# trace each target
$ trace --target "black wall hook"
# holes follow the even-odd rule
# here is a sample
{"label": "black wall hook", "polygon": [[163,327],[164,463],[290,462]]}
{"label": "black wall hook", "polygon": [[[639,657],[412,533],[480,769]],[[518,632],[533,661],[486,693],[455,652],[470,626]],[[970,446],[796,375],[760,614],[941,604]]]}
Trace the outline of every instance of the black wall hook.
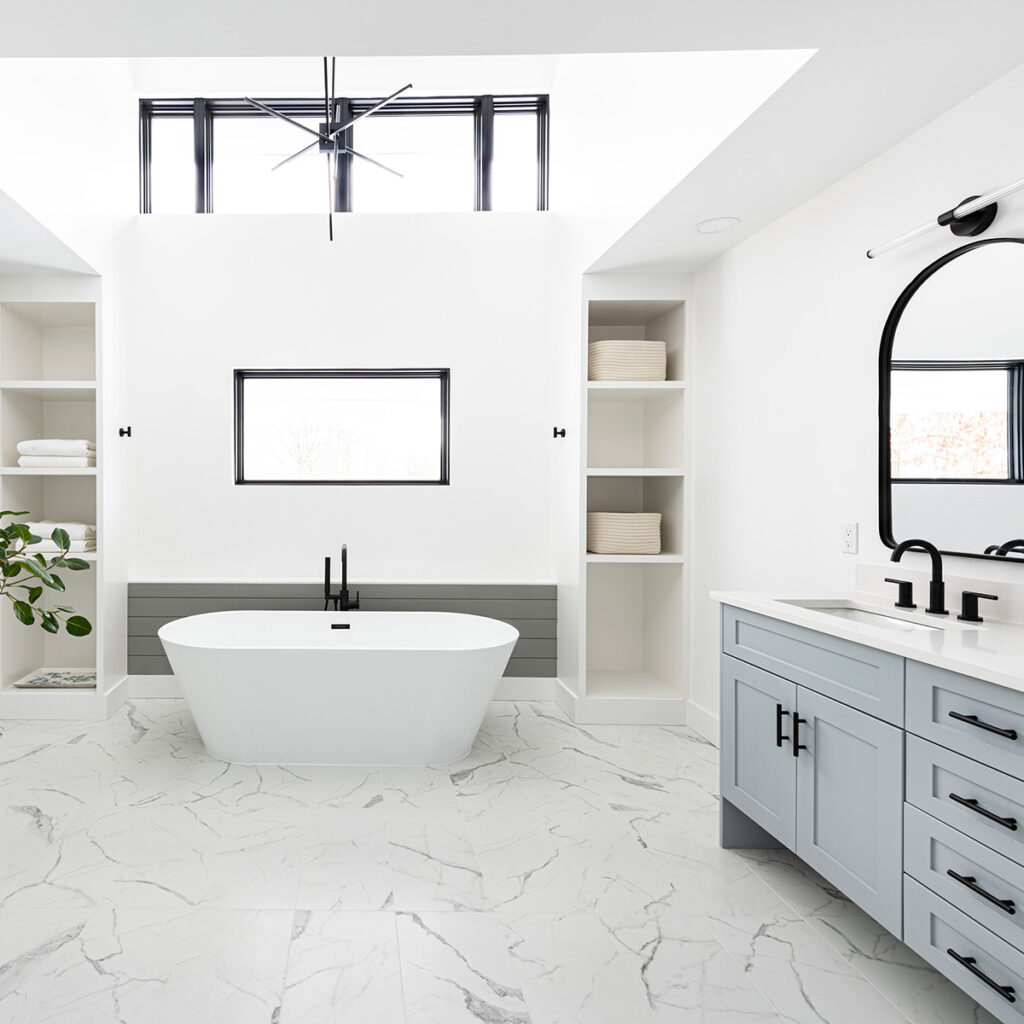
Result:
{"label": "black wall hook", "polygon": [[119,428],[119,437],[132,437],[132,430],[131,426]]}
{"label": "black wall hook", "polygon": [[559,428],[555,427],[553,430],[553,437],[556,438],[562,437],[563,439],[566,435],[566,431],[565,428]]}
{"label": "black wall hook", "polygon": [[983,233],[993,222],[998,211],[997,203],[993,203],[963,217],[955,217],[955,209],[973,200],[978,199],[979,195],[973,195],[965,198],[954,208],[939,215],[936,222],[941,226],[948,226],[953,234],[959,237],[972,237]]}

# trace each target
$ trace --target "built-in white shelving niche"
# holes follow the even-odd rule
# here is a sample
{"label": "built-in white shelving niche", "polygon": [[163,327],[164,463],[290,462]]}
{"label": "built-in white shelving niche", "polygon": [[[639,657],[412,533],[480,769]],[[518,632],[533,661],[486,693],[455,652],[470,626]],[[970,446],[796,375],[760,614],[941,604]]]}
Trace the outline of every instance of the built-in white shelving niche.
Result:
{"label": "built-in white shelving niche", "polygon": [[[97,551],[76,554],[92,564],[88,571],[60,573],[67,589],[64,596],[52,591],[53,603],[69,604],[94,624],[92,635],[76,639],[63,631],[55,636],[17,623],[6,604],[0,608],[0,718],[34,718],[51,719],[104,718],[119,701],[124,686],[123,659],[113,647],[124,627],[111,622],[111,611],[118,606],[123,585],[105,565],[103,449],[98,443],[97,468],[18,467],[17,443],[30,438],[83,438],[99,442],[103,383],[97,378],[97,301],[61,300],[63,288],[80,293],[96,287],[85,281],[66,285],[56,276],[37,282],[9,284],[0,276],[0,508],[30,511],[35,519],[97,523]],[[13,683],[42,668],[96,670],[97,689],[38,690],[14,688]]]}
{"label": "built-in white shelving niche", "polygon": [[[583,433],[578,591],[567,587],[559,612],[576,620],[578,641],[570,635],[559,672],[576,721],[675,724],[685,721],[687,640],[686,619],[686,577],[689,431],[688,311],[684,286],[673,296],[671,288],[634,278],[623,281],[621,297],[615,297],[615,274],[585,284],[585,322],[581,380]],[[587,381],[587,346],[590,341],[610,339],[660,340],[667,344],[667,381]],[[586,511],[661,513],[662,551],[656,555],[596,554],[586,551]]]}

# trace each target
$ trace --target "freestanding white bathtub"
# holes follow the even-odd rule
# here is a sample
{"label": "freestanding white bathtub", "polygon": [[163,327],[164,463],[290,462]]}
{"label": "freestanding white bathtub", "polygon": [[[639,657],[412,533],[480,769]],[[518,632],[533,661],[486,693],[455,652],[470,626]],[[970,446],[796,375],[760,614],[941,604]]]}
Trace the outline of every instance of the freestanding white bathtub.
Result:
{"label": "freestanding white bathtub", "polygon": [[187,617],[161,626],[158,633],[208,751],[221,760],[255,764],[356,764],[389,765],[444,764],[459,759],[470,750],[519,635],[514,627],[493,619],[466,614],[418,612],[223,611]]}

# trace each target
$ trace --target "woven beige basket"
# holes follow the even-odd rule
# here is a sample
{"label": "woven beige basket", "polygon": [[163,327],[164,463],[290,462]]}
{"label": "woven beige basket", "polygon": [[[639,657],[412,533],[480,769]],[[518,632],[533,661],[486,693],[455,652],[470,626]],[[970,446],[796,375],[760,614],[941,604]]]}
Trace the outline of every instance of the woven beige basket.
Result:
{"label": "woven beige basket", "polygon": [[629,340],[601,340],[588,343],[588,379],[592,381],[662,381],[666,379],[667,365],[666,344],[661,341]]}
{"label": "woven beige basket", "polygon": [[644,554],[655,555],[661,553],[661,513],[629,513],[587,512],[587,551],[596,554]]}

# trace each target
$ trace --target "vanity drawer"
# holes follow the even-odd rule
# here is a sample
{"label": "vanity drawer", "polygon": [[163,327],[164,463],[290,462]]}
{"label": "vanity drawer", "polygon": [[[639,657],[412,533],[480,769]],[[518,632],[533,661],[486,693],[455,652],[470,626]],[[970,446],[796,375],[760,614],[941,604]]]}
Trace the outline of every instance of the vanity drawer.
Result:
{"label": "vanity drawer", "polygon": [[910,877],[904,876],[904,942],[1005,1024],[1024,1022],[1024,954],[1007,943]]}
{"label": "vanity drawer", "polygon": [[1024,693],[917,662],[908,661],[906,665],[906,726],[907,730],[1024,780]]}
{"label": "vanity drawer", "polygon": [[904,659],[895,655],[758,614],[723,605],[722,649],[724,653],[783,677],[892,724],[902,726],[904,713]]}
{"label": "vanity drawer", "polygon": [[904,870],[953,905],[994,932],[1019,949],[1024,949],[1024,868],[929,815],[909,805],[904,805]]}
{"label": "vanity drawer", "polygon": [[1018,863],[1024,863],[1024,782],[912,735],[908,735],[906,747],[906,801]]}

